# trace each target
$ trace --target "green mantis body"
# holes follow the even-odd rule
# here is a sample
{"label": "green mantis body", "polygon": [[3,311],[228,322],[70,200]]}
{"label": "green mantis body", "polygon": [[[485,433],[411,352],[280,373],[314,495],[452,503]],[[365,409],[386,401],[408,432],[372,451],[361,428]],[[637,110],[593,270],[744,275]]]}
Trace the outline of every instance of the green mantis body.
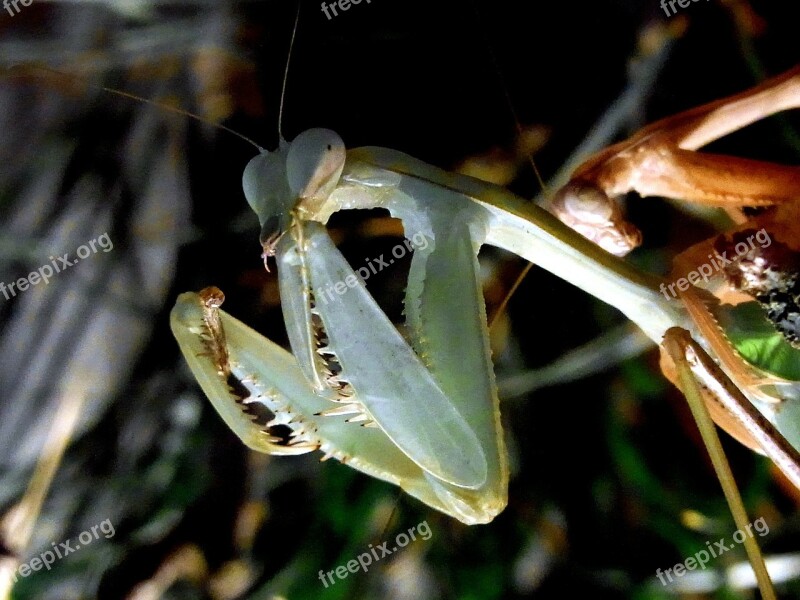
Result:
{"label": "green mantis body", "polygon": [[[658,344],[670,327],[694,328],[682,304],[666,300],[658,291],[658,282],[581,237],[544,210],[499,187],[464,176],[450,174],[398,152],[381,148],[363,148],[345,152],[341,139],[329,130],[309,130],[273,153],[264,152],[252,160],[244,173],[245,196],[260,219],[265,256],[277,256],[283,312],[294,356],[218,309],[222,296],[211,290],[180,295],[171,317],[171,327],[195,376],[226,423],[251,449],[274,454],[292,454],[318,450],[372,476],[394,483],[416,498],[468,524],[489,522],[506,506],[508,470],[489,346],[484,303],[477,274],[477,251],[486,243],[523,256],[621,310]],[[338,210],[383,208],[402,221],[406,237],[424,235],[428,243],[414,252],[405,297],[408,339],[403,338],[367,291],[363,281],[335,248],[323,225]],[[334,280],[348,286],[344,294],[323,296],[323,286]],[[268,410],[259,420],[253,412],[256,407]]]}

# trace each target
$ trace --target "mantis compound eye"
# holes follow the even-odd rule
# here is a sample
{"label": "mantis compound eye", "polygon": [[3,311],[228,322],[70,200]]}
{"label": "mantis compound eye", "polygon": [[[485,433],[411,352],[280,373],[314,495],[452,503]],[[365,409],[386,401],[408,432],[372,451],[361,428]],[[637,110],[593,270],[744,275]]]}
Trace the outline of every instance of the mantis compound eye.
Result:
{"label": "mantis compound eye", "polygon": [[336,186],[344,166],[346,155],[345,145],[339,135],[330,130],[318,128],[308,130],[297,136],[290,146],[286,162],[286,172],[288,184],[294,197],[303,199],[312,198],[325,199]]}
{"label": "mantis compound eye", "polygon": [[273,152],[264,151],[250,160],[243,174],[243,190],[249,205],[258,217],[262,229],[261,234],[262,245],[269,241],[276,241],[284,229],[288,226],[289,214],[295,200],[289,188],[286,176],[286,154],[289,147],[284,141],[280,148]]}
{"label": "mantis compound eye", "polygon": [[624,219],[618,204],[601,190],[594,186],[575,182],[564,187],[554,199],[551,205],[551,211],[563,222],[582,235],[616,256],[623,256],[641,244],[641,234],[637,228]]}

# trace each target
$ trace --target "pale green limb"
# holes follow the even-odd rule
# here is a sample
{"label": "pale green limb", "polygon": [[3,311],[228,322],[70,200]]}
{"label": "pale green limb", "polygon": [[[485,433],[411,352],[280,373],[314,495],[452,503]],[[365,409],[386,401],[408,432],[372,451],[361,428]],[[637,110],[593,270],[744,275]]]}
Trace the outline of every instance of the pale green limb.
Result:
{"label": "pale green limb", "polygon": [[[735,522],[739,530],[746,531],[750,522],[743,504],[739,491],[717,433],[716,429],[705,404],[701,390],[690,365],[691,360],[698,360],[698,356],[705,353],[693,340],[686,330],[675,328],[665,332],[664,347],[674,362],[680,379],[681,389],[688,402],[722,487]],[[752,536],[746,536],[743,543],[754,570],[762,597],[768,600],[776,600],[776,595],[758,544]],[[724,374],[720,371],[718,376],[724,378]]]}

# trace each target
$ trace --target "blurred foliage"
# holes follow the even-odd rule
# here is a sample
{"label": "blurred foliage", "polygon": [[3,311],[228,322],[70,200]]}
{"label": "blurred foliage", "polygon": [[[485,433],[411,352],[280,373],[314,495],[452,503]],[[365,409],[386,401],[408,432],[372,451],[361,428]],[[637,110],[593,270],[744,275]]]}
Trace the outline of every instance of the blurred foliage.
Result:
{"label": "blurred foliage", "polygon": [[[106,231],[115,247],[1,304],[0,497],[4,514],[22,495],[51,424],[63,418],[65,397],[81,402],[81,417],[20,561],[25,561],[109,518],[116,532],[18,581],[13,598],[244,599],[364,598],[477,600],[532,597],[671,598],[655,575],[735,530],[683,398],[661,377],[655,349],[581,379],[547,387],[503,404],[512,471],[508,508],[490,525],[466,527],[398,493],[397,489],[315,455],[287,458],[255,457],[234,438],[201,395],[169,334],[168,313],[178,293],[214,284],[226,291],[226,310],[273,339],[285,342],[276,282],[260,263],[257,224],[241,193],[241,171],[254,150],[241,140],[180,115],[104,92],[98,85],[115,87],[217,120],[271,148],[277,141],[278,104],[296,4],[289,2],[35,2],[0,18],[0,279],[8,283]],[[798,62],[795,3],[735,0],[694,3],[668,18],[655,1],[557,2],[372,0],[328,20],[315,2],[303,4],[286,94],[282,133],[289,139],[310,126],[337,130],[349,144],[393,147],[439,166],[491,178],[530,198],[540,193],[527,153],[548,181],[625,89],[636,89],[635,101],[620,114],[617,140],[655,119],[747,87]],[[499,379],[527,367],[541,367],[623,323],[622,316],[551,275],[535,268],[513,297],[492,338]],[[752,518],[765,517],[770,533],[759,540],[767,556],[785,555],[783,598],[797,597],[798,496],[765,460],[724,439]],[[630,198],[627,211],[644,233],[646,244],[629,259],[645,269],[663,274],[675,253],[711,233],[710,221],[656,199]],[[800,153],[796,115],[762,122],[713,145],[713,150],[796,164]],[[380,214],[336,215],[331,232],[351,261],[378,255],[397,243],[397,226]],[[326,588],[318,576],[425,521],[433,534]],[[486,249],[486,296],[492,314],[522,268],[520,260]],[[370,287],[392,317],[400,317],[401,268],[370,279]],[[697,589],[746,556],[739,546],[697,573]],[[709,598],[755,598],[753,591],[716,591]]]}

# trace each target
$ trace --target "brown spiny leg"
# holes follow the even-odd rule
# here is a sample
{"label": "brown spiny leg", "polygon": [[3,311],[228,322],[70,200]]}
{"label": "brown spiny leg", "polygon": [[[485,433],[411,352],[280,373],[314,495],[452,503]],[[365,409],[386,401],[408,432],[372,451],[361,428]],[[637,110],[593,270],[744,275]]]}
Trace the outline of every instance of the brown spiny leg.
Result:
{"label": "brown spiny leg", "polygon": [[747,436],[760,452],[771,458],[791,482],[800,489],[800,454],[752,404],[737,386],[698,343],[694,341],[687,331],[674,327],[667,332],[662,350],[662,363],[668,363],[668,368],[673,374],[673,382],[683,389],[675,356],[689,368],[696,383],[699,387],[706,405],[712,417],[721,427],[739,439],[736,435],[728,430],[714,415],[724,414],[724,423],[736,423],[735,431],[747,431]]}
{"label": "brown spiny leg", "polygon": [[[767,402],[780,402],[778,398],[765,392],[770,388],[778,388],[788,382],[776,376],[759,370],[747,363],[733,346],[718,322],[716,314],[723,306],[758,300],[763,293],[769,297],[771,287],[780,286],[787,270],[797,270],[800,258],[776,238],[769,237],[766,230],[756,230],[752,223],[738,228],[731,233],[721,234],[690,247],[675,258],[673,270],[662,288],[663,294],[676,296],[690,315],[697,331],[738,389],[746,391],[749,396]],[[753,437],[752,433],[742,421],[732,418],[732,412],[723,409],[705,386],[701,391],[714,421],[740,442],[754,450],[762,452],[761,445]],[[668,379],[677,384],[674,364],[662,353],[662,371]]]}
{"label": "brown spiny leg", "polygon": [[[742,422],[765,451],[796,486],[800,481],[800,454],[762,417],[705,352],[692,338],[688,331],[674,326],[665,333],[662,347],[675,366],[679,387],[687,400],[723,490],[736,525],[741,529],[748,526],[748,516],[716,430],[705,405],[702,389],[706,388],[718,398],[724,409],[730,412],[734,418]],[[773,600],[777,597],[758,544],[753,538],[744,539],[744,546],[756,577],[762,598]]]}

